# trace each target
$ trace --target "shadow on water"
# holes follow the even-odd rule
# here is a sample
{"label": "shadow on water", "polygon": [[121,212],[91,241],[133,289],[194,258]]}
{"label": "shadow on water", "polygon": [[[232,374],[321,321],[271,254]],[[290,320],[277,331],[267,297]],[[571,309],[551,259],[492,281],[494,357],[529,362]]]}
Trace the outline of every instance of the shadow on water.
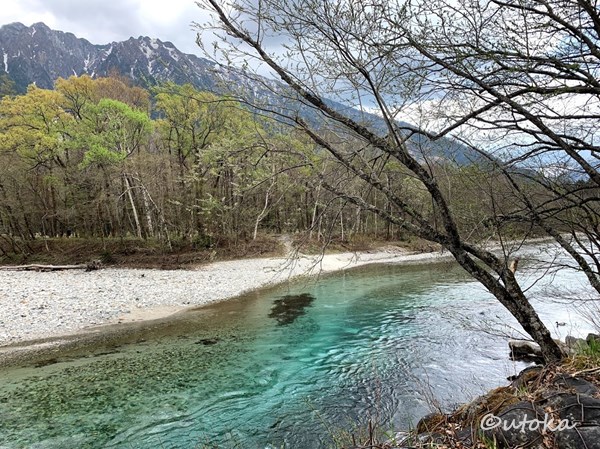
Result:
{"label": "shadow on water", "polygon": [[286,295],[274,301],[273,306],[268,316],[277,320],[278,325],[283,326],[291,324],[298,318],[306,313],[306,308],[310,307],[315,298],[313,295],[306,293],[291,295]]}

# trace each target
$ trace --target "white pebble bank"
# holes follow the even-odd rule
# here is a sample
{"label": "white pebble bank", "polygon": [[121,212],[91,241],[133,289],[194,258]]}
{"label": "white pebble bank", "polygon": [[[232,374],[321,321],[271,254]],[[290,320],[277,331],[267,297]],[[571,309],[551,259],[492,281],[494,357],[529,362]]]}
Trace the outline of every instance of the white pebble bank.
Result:
{"label": "white pebble bank", "polygon": [[439,257],[439,254],[427,254],[409,255],[395,249],[368,253],[348,253],[327,255],[322,258],[300,256],[294,259],[276,258],[248,259],[215,263],[189,270],[119,269],[108,268],[90,272],[76,271],[37,272],[27,271],[0,271],[0,346],[32,339],[69,334],[82,330],[90,326],[165,316],[187,307],[202,305],[236,296],[242,293],[275,283],[283,282],[296,276],[329,272],[370,263],[426,260]]}

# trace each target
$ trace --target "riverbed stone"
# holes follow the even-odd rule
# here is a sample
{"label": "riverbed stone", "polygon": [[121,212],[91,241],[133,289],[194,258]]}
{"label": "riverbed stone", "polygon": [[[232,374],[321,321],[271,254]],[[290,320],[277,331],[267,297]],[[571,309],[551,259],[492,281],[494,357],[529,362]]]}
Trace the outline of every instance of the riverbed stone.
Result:
{"label": "riverbed stone", "polygon": [[516,390],[523,389],[527,388],[529,383],[536,380],[542,371],[542,366],[537,365],[524,368],[519,374],[509,377],[508,380],[511,381],[511,386]]}
{"label": "riverbed stone", "polygon": [[542,362],[543,360],[541,349],[539,345],[533,342],[522,340],[509,340],[508,345],[509,345],[510,355],[511,359],[515,360],[519,360],[535,362]]}
{"label": "riverbed stone", "polygon": [[597,343],[600,344],[600,335],[592,333],[589,333],[586,338],[586,342],[589,344],[593,343]]}
{"label": "riverbed stone", "polygon": [[586,340],[581,338],[577,338],[570,335],[568,335],[565,339],[565,343],[568,348],[572,350],[575,350],[583,346],[586,346],[587,344]]}
{"label": "riverbed stone", "polygon": [[435,413],[431,413],[421,418],[417,424],[416,428],[418,433],[421,434],[434,431],[439,429],[443,424],[447,422],[447,415],[437,412]]}
{"label": "riverbed stone", "polygon": [[455,438],[465,446],[470,448],[476,440],[477,442],[477,434],[479,430],[468,427],[457,431]]}
{"label": "riverbed stone", "polygon": [[481,418],[490,413],[496,413],[506,408],[511,405],[517,404],[520,400],[515,394],[515,388],[511,387],[501,387],[491,390],[487,394],[478,397],[469,403],[458,408],[455,412],[450,415],[449,420],[454,423],[462,423],[463,426],[478,426]]}

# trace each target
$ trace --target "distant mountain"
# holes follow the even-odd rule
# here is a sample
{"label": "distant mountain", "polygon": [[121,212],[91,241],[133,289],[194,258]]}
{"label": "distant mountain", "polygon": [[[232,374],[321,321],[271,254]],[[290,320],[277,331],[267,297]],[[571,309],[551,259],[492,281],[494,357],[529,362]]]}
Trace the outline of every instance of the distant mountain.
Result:
{"label": "distant mountain", "polygon": [[[15,83],[19,93],[23,93],[31,83],[35,83],[38,87],[52,89],[56,79],[87,74],[93,77],[107,76],[115,72],[130,78],[137,84],[146,87],[169,81],[179,84],[189,83],[200,89],[222,94],[232,85],[251,102],[260,101],[280,111],[299,110],[308,121],[317,122],[322,119],[319,113],[307,107],[301,107],[298,102],[275,95],[272,91],[283,88],[280,83],[267,79],[250,79],[238,70],[224,68],[206,59],[181,52],[171,43],[147,37],[131,38],[125,41],[101,45],[96,45],[71,33],[53,30],[43,23],[36,23],[29,27],[18,22],[0,27],[0,75],[7,74]],[[428,141],[429,151],[440,157],[451,158],[462,164],[480,159],[459,143],[451,139],[442,138],[434,143]],[[329,104],[356,120],[367,122],[373,129],[385,132],[383,120],[378,116],[352,109],[335,102]],[[415,150],[424,146],[425,140],[413,139]]]}
{"label": "distant mountain", "polygon": [[34,83],[41,88],[52,88],[56,79],[85,74],[95,77],[106,76],[115,71],[129,77],[137,83],[146,86],[171,80],[177,84],[190,83],[201,89],[214,90],[218,75],[228,75],[223,71],[219,71],[212,62],[194,55],[181,53],[172,43],[146,37],[131,38],[126,41],[100,45],[95,45],[70,33],[52,30],[42,22],[28,27],[18,22],[0,27],[0,50],[2,57],[0,64],[0,74],[7,73],[15,82],[20,92],[24,92],[28,85]]}

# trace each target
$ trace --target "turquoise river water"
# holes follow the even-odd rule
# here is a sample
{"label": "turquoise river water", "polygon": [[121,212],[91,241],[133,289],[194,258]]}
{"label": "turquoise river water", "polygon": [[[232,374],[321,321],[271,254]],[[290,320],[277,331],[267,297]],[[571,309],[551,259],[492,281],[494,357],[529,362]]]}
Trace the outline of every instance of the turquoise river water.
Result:
{"label": "turquoise river water", "polygon": [[[472,327],[489,326],[489,321],[510,320],[500,306],[477,284],[451,263],[407,266],[385,265],[365,267],[268,289],[190,312],[156,335],[146,328],[135,344],[125,344],[82,357],[67,359],[45,366],[7,369],[0,373],[0,448],[188,448],[215,447],[316,449],[329,447],[337,431],[374,419],[391,429],[407,428],[438,403],[447,408],[501,384],[523,366],[509,361],[506,339],[481,332]],[[530,296],[541,300],[550,285],[574,285],[581,277],[568,271],[552,275],[550,282],[534,282],[540,270],[523,268],[523,275],[531,278]],[[546,321],[564,318],[564,304],[543,302]]]}

